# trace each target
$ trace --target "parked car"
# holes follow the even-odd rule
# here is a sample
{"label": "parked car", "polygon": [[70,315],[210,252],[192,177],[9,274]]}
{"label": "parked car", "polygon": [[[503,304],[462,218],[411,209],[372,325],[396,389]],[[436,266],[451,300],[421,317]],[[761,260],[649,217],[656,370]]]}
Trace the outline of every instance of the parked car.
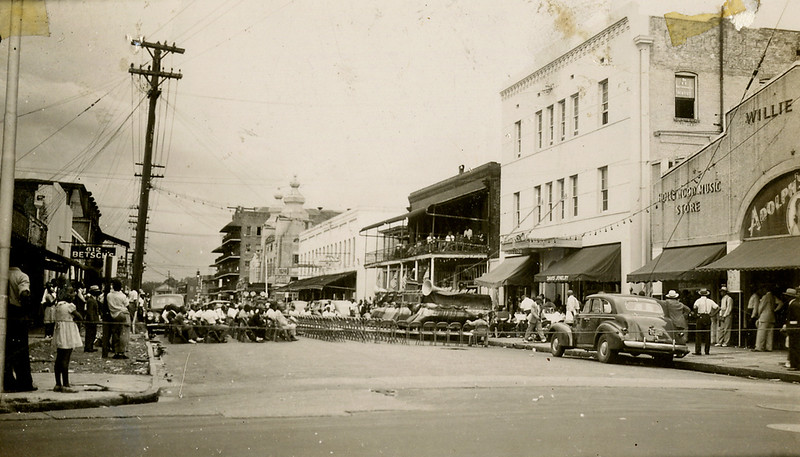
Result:
{"label": "parked car", "polygon": [[146,326],[149,332],[163,331],[166,327],[166,322],[162,315],[164,311],[167,307],[184,308],[184,296],[181,294],[158,294],[152,296],[150,302],[150,307],[145,316]]}
{"label": "parked car", "polygon": [[673,337],[676,333],[672,323],[665,315],[662,306],[653,298],[635,295],[611,294],[602,293],[591,295],[587,298],[582,310],[575,318],[573,324],[554,323],[551,328],[551,354],[560,358],[566,349],[575,348],[597,351],[597,359],[605,364],[616,361],[618,353],[627,353],[632,355],[647,354],[664,363],[671,362],[674,357],[684,357],[689,351],[686,345]]}

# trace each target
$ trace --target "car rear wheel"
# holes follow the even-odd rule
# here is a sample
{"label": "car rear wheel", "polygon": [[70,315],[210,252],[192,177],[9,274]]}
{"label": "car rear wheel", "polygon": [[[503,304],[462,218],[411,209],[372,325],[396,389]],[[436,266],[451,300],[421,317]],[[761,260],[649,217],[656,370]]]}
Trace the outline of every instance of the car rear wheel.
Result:
{"label": "car rear wheel", "polygon": [[564,345],[562,343],[562,334],[558,333],[552,334],[551,341],[550,350],[551,354],[555,357],[560,357],[564,355],[565,349]]}
{"label": "car rear wheel", "polygon": [[613,363],[617,358],[617,351],[611,348],[611,344],[607,335],[601,335],[598,341],[597,346],[597,357],[600,362],[605,363]]}

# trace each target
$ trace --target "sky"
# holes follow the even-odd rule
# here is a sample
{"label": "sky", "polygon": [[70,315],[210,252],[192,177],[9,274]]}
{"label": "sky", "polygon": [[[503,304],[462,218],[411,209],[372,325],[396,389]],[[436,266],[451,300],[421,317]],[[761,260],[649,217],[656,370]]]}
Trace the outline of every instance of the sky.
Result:
{"label": "sky", "polygon": [[[33,177],[83,183],[94,196],[102,213],[101,226],[105,232],[131,242],[139,187],[137,163],[142,162],[147,111],[146,89],[141,78],[128,73],[130,65],[148,64],[152,59],[144,49],[131,45],[132,37],[177,45],[186,53],[165,55],[163,66],[184,76],[164,82],[158,104],[155,163],[160,165],[151,198],[144,281],[213,273],[214,250],[221,242],[220,228],[230,221],[233,206],[268,207],[296,174],[307,206],[341,210],[366,206],[403,209],[411,192],[456,174],[461,163],[468,169],[500,159],[501,130],[499,91],[546,62],[540,56],[555,55],[600,30],[615,2],[591,0],[433,0],[429,1],[341,0],[330,2],[303,0],[45,0],[50,36],[29,36],[22,38],[18,106],[17,177]],[[787,27],[800,13],[800,0],[762,0],[755,25]],[[718,12],[721,1],[652,1],[645,2],[652,15],[675,11],[687,14]],[[0,68],[7,68],[8,40],[0,41]],[[4,102],[6,78],[0,82]]]}

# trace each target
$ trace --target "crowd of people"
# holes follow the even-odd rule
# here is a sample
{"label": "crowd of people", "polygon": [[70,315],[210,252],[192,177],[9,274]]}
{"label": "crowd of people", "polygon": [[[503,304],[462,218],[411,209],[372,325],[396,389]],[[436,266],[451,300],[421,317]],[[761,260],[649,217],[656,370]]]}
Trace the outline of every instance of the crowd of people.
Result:
{"label": "crowd of people", "polygon": [[226,342],[229,337],[242,341],[250,340],[256,342],[266,341],[269,330],[277,331],[279,336],[288,341],[297,341],[297,320],[292,314],[296,310],[282,302],[272,302],[268,304],[195,304],[188,307],[167,306],[163,311],[162,316],[172,341],[185,341],[192,344],[204,341]]}

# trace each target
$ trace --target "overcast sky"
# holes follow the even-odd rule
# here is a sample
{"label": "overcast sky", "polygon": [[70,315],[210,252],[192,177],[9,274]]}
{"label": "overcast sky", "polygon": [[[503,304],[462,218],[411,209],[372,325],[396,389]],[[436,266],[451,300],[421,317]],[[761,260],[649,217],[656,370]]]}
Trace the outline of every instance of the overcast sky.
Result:
{"label": "overcast sky", "polygon": [[[296,173],[308,206],[343,210],[360,206],[403,208],[410,192],[455,174],[461,163],[469,169],[500,158],[501,128],[499,92],[511,81],[545,63],[535,58],[543,49],[550,55],[596,32],[607,17],[611,3],[594,0],[472,0],[468,1],[338,0],[332,3],[304,0],[46,0],[50,37],[23,37],[20,75],[17,176],[82,182],[99,203],[103,231],[132,241],[133,205],[138,204],[137,162],[141,162],[147,107],[143,82],[128,73],[128,66],[150,63],[149,53],[130,45],[130,37],[173,43],[187,52],[165,57],[164,65],[184,74],[182,80],[165,82],[159,105],[156,163],[165,166],[152,194],[145,281],[213,272],[211,252],[221,241],[220,229],[231,217],[229,206],[267,206]],[[774,26],[787,1],[789,5],[780,26],[784,29],[797,20],[800,0],[764,0],[756,25]],[[654,15],[674,11],[690,14],[717,12],[721,1],[648,1]],[[6,69],[8,46],[5,39],[0,45],[0,67]]]}

